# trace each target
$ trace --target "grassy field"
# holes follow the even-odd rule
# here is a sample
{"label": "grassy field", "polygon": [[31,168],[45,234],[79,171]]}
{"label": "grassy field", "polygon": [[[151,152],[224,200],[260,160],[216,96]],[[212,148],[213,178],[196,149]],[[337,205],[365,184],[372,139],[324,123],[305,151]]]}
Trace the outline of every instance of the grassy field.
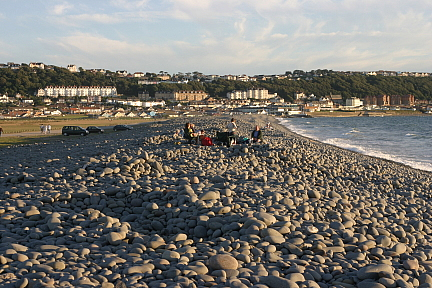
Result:
{"label": "grassy field", "polygon": [[[122,118],[109,120],[107,119],[97,119],[91,118],[81,115],[69,115],[64,117],[37,118],[27,119],[0,120],[0,127],[2,127],[5,133],[0,138],[0,148],[4,148],[13,145],[29,144],[54,141],[62,139],[64,136],[56,134],[46,135],[34,135],[10,136],[7,134],[27,132],[39,132],[41,124],[50,124],[53,130],[57,130],[66,125],[72,125],[81,126],[85,128],[88,126],[98,126],[102,127],[107,126],[113,126],[119,124],[135,124],[156,121],[153,119],[129,118]],[[111,133],[111,130],[106,130],[106,133]],[[159,121],[163,119],[158,119]]]}
{"label": "grassy field", "polygon": [[57,135],[51,135],[49,136],[45,135],[36,136],[16,137],[8,137],[3,135],[0,139],[0,149],[3,148],[13,145],[29,144],[45,142],[49,142],[51,141],[60,139],[60,137],[64,137],[65,136]]}
{"label": "grassy field", "polygon": [[130,118],[106,119],[100,119],[90,118],[86,116],[80,115],[69,115],[64,117],[60,116],[45,118],[16,119],[6,120],[0,120],[0,127],[2,127],[4,132],[4,136],[7,136],[7,134],[15,133],[28,132],[35,132],[40,131],[40,126],[43,124],[50,124],[52,130],[62,129],[61,128],[66,125],[71,125],[82,126],[84,129],[88,126],[111,126],[119,124],[132,124],[153,121],[153,119]]}

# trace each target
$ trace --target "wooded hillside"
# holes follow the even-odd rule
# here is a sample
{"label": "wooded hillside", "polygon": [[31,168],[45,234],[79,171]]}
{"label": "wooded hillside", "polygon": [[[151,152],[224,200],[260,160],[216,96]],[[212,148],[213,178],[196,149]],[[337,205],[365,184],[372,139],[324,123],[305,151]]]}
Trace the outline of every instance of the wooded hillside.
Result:
{"label": "wooded hillside", "polygon": [[0,69],[0,94],[7,93],[12,96],[17,93],[32,97],[38,89],[51,85],[56,86],[115,86],[119,94],[136,97],[139,91],[149,91],[152,97],[156,91],[202,90],[208,93],[213,97],[226,97],[227,92],[235,90],[245,90],[249,88],[266,88],[271,93],[277,93],[286,100],[292,101],[294,92],[299,91],[320,97],[332,94],[341,94],[344,99],[351,97],[363,98],[368,95],[378,95],[382,94],[395,95],[413,94],[417,100],[432,100],[432,77],[373,76],[357,75],[350,76],[334,73],[320,77],[315,77],[311,80],[295,80],[285,79],[250,82],[235,81],[219,79],[210,83],[195,81],[191,81],[187,84],[162,83],[154,85],[138,85],[138,78],[130,78],[120,77],[114,73],[103,74],[82,70],[77,73],[71,73],[66,68],[55,67],[51,70],[31,68],[23,64],[19,70]]}

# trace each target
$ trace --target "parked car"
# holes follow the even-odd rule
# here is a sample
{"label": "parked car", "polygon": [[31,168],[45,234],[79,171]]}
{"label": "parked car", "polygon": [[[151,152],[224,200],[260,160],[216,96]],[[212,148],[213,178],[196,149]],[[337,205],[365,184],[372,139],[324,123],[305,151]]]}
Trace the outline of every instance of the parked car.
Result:
{"label": "parked car", "polygon": [[62,129],[62,135],[66,136],[73,135],[78,135],[85,136],[89,134],[89,131],[79,126],[64,126]]}
{"label": "parked car", "polygon": [[134,128],[128,125],[115,125],[113,128],[114,131],[128,130],[132,130]]}
{"label": "parked car", "polygon": [[90,134],[91,133],[100,133],[98,134],[104,133],[104,129],[101,128],[96,126],[90,126],[85,129],[88,130]]}

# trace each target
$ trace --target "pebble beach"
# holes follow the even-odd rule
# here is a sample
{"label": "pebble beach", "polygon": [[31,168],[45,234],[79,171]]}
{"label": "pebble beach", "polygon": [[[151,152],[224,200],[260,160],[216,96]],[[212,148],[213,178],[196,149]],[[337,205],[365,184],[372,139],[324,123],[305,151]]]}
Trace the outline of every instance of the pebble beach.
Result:
{"label": "pebble beach", "polygon": [[75,137],[71,136],[48,142],[0,149],[0,287],[101,287],[105,288],[142,287],[215,287],[304,288],[357,287],[361,288],[406,287],[432,287],[432,186],[431,173],[415,169],[393,162],[367,156],[314,141],[290,132],[271,116],[259,115],[236,115],[239,135],[248,137],[255,126],[271,122],[273,129],[264,131],[264,143],[227,146],[202,146],[177,143],[172,134],[189,120],[214,137],[214,130],[224,130],[231,116],[182,118],[136,126],[130,131]]}

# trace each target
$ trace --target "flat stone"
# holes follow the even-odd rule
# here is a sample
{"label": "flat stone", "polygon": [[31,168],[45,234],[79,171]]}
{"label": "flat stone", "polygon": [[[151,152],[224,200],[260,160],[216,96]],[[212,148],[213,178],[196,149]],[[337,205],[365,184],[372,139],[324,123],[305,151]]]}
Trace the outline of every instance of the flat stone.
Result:
{"label": "flat stone", "polygon": [[226,254],[219,254],[211,257],[210,256],[209,263],[209,267],[214,270],[237,269],[238,267],[238,263],[236,259],[230,255]]}
{"label": "flat stone", "polygon": [[377,264],[375,265],[370,265],[363,267],[357,272],[357,276],[360,280],[369,279],[378,279],[379,277],[379,273],[393,273],[395,269],[391,266],[386,264]]}
{"label": "flat stone", "polygon": [[110,232],[107,236],[107,238],[108,242],[112,245],[119,245],[126,236],[125,233],[119,232]]}
{"label": "flat stone", "polygon": [[180,259],[180,254],[178,252],[174,251],[171,251],[167,250],[162,254],[162,258],[165,259],[169,261],[175,261],[179,259]]}
{"label": "flat stone", "polygon": [[261,277],[259,283],[265,284],[266,285],[271,288],[299,288],[298,284],[295,282],[291,280],[283,278],[277,276],[269,275],[271,276],[267,276]]}
{"label": "flat stone", "polygon": [[417,259],[415,257],[414,259],[410,259],[404,260],[403,265],[404,268],[411,270],[418,270],[419,268],[419,263]]}
{"label": "flat stone", "polygon": [[216,200],[220,198],[220,193],[216,191],[209,191],[202,193],[199,197],[198,196],[199,200]]}
{"label": "flat stone", "polygon": [[153,264],[149,263],[147,264],[146,264],[138,266],[134,266],[126,268],[123,270],[123,274],[132,275],[130,274],[135,274],[140,273],[138,274],[146,273],[150,273],[154,270],[155,266]]}

